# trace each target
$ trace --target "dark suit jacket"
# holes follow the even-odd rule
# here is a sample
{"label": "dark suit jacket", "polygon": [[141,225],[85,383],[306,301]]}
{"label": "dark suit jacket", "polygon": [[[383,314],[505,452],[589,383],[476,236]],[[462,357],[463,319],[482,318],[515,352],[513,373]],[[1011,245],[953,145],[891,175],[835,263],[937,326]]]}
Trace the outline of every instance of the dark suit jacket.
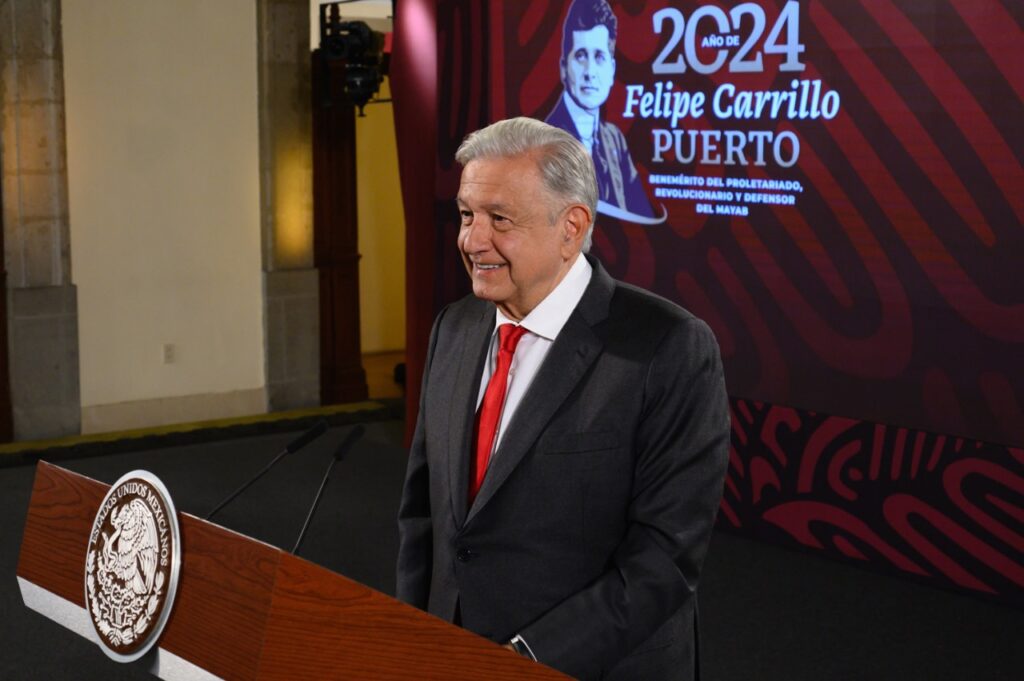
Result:
{"label": "dark suit jacket", "polygon": [[399,516],[400,536],[397,591],[399,598],[451,622],[459,608],[462,626],[501,644],[520,633],[541,662],[580,678],[691,679],[695,664],[695,589],[722,491],[729,441],[728,407],[717,343],[706,324],[667,300],[612,279],[593,258],[594,274],[585,294],[557,338],[503,436],[472,508],[467,508],[468,468],[476,399],[495,316],[493,304],[470,297],[449,306],[439,316],[432,332],[420,406]]}
{"label": "dark suit jacket", "polygon": [[[600,200],[640,216],[653,217],[654,211],[630,154],[625,137],[618,127],[602,118],[599,122],[598,130],[591,153],[597,176]],[[567,131],[579,140],[581,136],[561,95],[555,106],[545,119],[547,123]]]}

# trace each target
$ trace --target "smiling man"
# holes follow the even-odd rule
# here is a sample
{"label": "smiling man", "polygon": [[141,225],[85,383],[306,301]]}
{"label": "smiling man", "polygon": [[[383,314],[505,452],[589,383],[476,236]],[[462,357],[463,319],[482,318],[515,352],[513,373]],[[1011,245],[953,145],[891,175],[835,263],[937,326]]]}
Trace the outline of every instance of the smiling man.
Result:
{"label": "smiling man", "polygon": [[455,155],[463,170],[457,203],[462,222],[457,242],[475,294],[444,308],[432,329],[418,417],[399,514],[398,598],[580,679],[696,679],[696,587],[722,490],[729,442],[728,406],[717,344],[707,325],[673,303],[612,279],[588,250],[598,194],[593,165],[581,143],[566,132],[531,118],[498,122],[467,137]]}
{"label": "smiling man", "polygon": [[[477,158],[465,167],[457,200],[462,220],[458,244],[471,279],[474,294],[479,298],[493,302],[509,321],[520,322],[563,280],[577,259],[581,242],[589,228],[590,214],[584,205],[571,205],[560,210],[564,215],[554,216],[551,197],[538,196],[537,189],[543,185],[539,170],[540,150],[508,158]],[[547,228],[560,218],[564,223],[564,229]]]}
{"label": "smiling man", "polygon": [[565,130],[581,141],[594,160],[602,205],[614,216],[627,220],[646,222],[658,221],[630,155],[625,137],[614,124],[601,120],[600,109],[608,98],[615,75],[614,51],[617,34],[617,19],[606,0],[573,0],[563,25],[562,56],[560,62],[560,75],[564,88],[563,93],[545,121]]}

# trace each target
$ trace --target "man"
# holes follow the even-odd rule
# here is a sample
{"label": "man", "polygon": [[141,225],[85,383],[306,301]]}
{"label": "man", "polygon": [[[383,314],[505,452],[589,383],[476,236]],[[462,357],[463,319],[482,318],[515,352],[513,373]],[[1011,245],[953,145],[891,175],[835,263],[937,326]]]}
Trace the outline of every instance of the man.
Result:
{"label": "man", "polygon": [[607,99],[615,76],[614,48],[617,35],[617,18],[605,0],[574,0],[563,24],[562,56],[560,62],[560,73],[564,91],[545,121],[567,131],[583,143],[592,156],[596,167],[602,211],[625,220],[650,223],[662,221],[655,214],[630,155],[625,137],[615,125],[600,119],[600,109]]}
{"label": "man", "polygon": [[581,144],[566,132],[532,119],[520,118],[495,123],[467,137],[455,155],[464,168],[457,201],[462,220],[458,243],[475,294],[443,309],[432,330],[418,418],[399,515],[400,537],[397,592],[400,599],[579,678],[688,679],[694,677],[697,581],[722,491],[729,437],[728,408],[717,344],[706,325],[674,304],[611,278],[596,259],[582,255],[589,245],[597,195],[593,165]]}

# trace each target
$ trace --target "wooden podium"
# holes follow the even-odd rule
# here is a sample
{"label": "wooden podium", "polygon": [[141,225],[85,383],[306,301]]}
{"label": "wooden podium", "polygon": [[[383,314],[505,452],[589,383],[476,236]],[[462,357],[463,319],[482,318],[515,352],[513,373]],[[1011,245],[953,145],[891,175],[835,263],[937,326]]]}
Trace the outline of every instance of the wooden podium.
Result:
{"label": "wooden podium", "polygon": [[[147,664],[152,672],[164,679],[553,679],[567,679],[561,673],[523,658],[488,641],[326,569],[255,540],[187,514],[179,513],[183,559],[175,604],[158,646],[135,664]],[[94,517],[109,486],[42,461],[38,464],[17,569],[18,582],[26,605],[93,641],[97,638],[85,608],[84,575],[86,549]],[[106,659],[98,647],[98,659]]]}

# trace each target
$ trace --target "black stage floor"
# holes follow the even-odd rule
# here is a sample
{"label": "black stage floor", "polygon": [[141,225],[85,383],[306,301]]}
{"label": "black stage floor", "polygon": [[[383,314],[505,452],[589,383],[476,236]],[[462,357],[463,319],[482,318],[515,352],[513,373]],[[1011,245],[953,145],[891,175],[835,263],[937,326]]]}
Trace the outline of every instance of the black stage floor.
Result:
{"label": "black stage floor", "polygon": [[[869,679],[953,681],[1024,678],[1024,612],[720,533],[713,540],[700,590],[704,679],[807,681]],[[366,436],[335,470],[301,553],[306,558],[387,593],[392,593],[397,539],[395,518],[405,464],[401,421],[368,423]],[[14,573],[33,477],[33,466],[23,465],[0,469],[0,679],[153,679],[142,668],[113,664],[92,644],[22,606]],[[201,515],[268,461],[297,433],[280,433],[67,460],[59,465],[109,483],[131,469],[144,468],[158,475],[168,487],[179,510]],[[276,546],[291,548],[335,446],[344,438],[350,426],[332,428],[324,437],[279,466],[218,516],[218,523]]]}

